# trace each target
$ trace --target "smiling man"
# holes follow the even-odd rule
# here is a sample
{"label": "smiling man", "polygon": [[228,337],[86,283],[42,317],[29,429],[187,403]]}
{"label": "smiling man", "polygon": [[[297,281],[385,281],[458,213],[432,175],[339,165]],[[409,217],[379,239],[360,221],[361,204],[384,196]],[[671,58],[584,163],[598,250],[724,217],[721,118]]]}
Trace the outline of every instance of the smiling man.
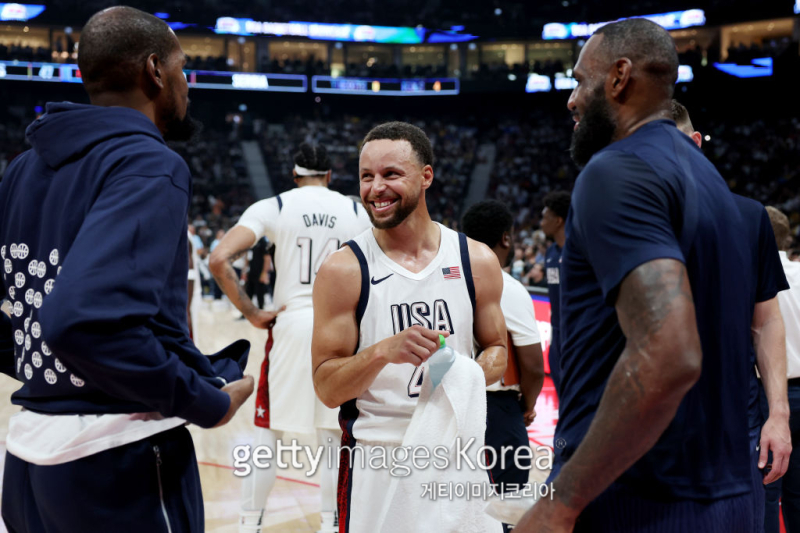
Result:
{"label": "smiling man", "polygon": [[753,511],[747,425],[747,364],[750,341],[752,267],[740,238],[747,230],[725,182],[712,165],[671,120],[671,99],[679,65],[674,43],[664,28],[642,18],[605,25],[585,44],[574,71],[578,83],[567,104],[576,121],[571,155],[583,169],[573,192],[562,259],[561,315],[564,329],[562,333],[560,417],[555,434],[554,499],[542,499],[523,518],[514,531],[670,532],[695,531],[729,533],[753,531]]}
{"label": "smiling man", "polygon": [[[500,304],[503,286],[500,265],[490,248],[431,221],[424,197],[434,178],[432,145],[424,132],[415,126],[397,121],[375,127],[365,138],[360,155],[360,195],[375,228],[361,234],[327,259],[318,273],[314,290],[314,330],[312,348],[315,388],[322,401],[331,408],[341,406],[340,419],[344,445],[377,445],[391,449],[401,444],[417,403],[429,357],[439,348],[438,333],[448,335],[447,345],[467,357],[472,351],[473,335],[483,351],[477,360],[489,385],[501,379],[506,365],[506,328]],[[339,512],[341,529],[350,533],[375,532],[391,478],[387,471],[363,469],[357,460],[351,469],[346,453],[342,456],[339,483]],[[483,386],[473,392],[485,396]]]}

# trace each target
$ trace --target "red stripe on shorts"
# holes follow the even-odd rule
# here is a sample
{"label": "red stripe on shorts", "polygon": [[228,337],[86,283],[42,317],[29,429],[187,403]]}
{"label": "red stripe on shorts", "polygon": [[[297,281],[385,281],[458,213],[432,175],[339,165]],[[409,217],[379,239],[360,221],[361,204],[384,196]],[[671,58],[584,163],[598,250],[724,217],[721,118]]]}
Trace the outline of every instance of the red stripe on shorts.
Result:
{"label": "red stripe on shorts", "polygon": [[271,326],[268,331],[268,337],[265,348],[265,355],[261,370],[256,396],[256,410],[254,420],[255,425],[266,429],[270,429],[270,413],[269,390],[268,376],[269,372],[269,355],[274,343],[272,330]]}

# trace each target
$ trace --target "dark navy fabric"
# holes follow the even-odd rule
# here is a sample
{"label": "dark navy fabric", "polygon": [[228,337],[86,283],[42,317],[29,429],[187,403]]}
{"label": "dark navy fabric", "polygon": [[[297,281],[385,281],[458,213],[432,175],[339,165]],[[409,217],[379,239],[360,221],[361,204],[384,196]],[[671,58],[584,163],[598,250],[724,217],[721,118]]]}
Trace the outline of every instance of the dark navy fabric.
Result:
{"label": "dark navy fabric", "polygon": [[95,532],[138,533],[146,532],[199,533],[204,531],[204,508],[197,461],[190,434],[184,426],[139,441],[59,465],[41,466],[28,463],[9,453],[5,457],[2,503],[2,517],[10,533]]}
{"label": "dark navy fabric", "polygon": [[[789,420],[792,444],[792,449],[786,474],[781,478],[765,487],[765,506],[764,533],[781,533],[780,520],[779,514],[782,514],[786,533],[795,533],[800,532],[800,386],[795,380],[791,380],[788,386],[788,399],[790,410]],[[760,386],[762,416],[768,417],[768,406],[763,386]]]}
{"label": "dark navy fabric", "polygon": [[[775,298],[780,291],[790,289],[784,273],[776,241],[768,213],[761,203],[738,195],[733,195],[747,228],[746,243],[750,243],[751,271],[756,273],[756,282],[752,287],[750,299],[753,308],[756,304]],[[749,368],[748,424],[751,430],[760,427],[764,421],[759,403],[759,384],[755,369],[756,355],[753,342],[749,346],[750,359]]]}
{"label": "dark navy fabric", "polygon": [[559,394],[561,377],[560,366],[560,302],[561,260],[562,250],[557,243],[553,243],[546,251],[545,262],[545,270],[548,283],[548,292],[551,310],[551,341],[548,355],[551,380],[552,378],[557,395]]}
{"label": "dark navy fabric", "polygon": [[[491,470],[491,478],[498,486],[498,492],[507,492],[522,491],[524,484],[528,482],[531,462],[528,457],[520,457],[518,464],[514,459],[514,453],[518,448],[530,446],[527,431],[524,422],[524,410],[517,391],[488,391],[486,395],[487,401],[487,419],[485,439],[485,445],[495,450],[496,464]],[[503,456],[505,456],[505,465],[503,465]],[[508,448],[503,452],[504,447]]]}
{"label": "dark navy fabric", "polygon": [[656,444],[612,485],[632,487],[637,494],[663,499],[717,499],[748,493],[751,489],[747,413],[748,364],[752,313],[750,293],[754,280],[748,247],[741,244],[746,228],[736,204],[724,180],[696,146],[669,121],[663,119],[646,124],[627,137],[596,153],[577,180],[566,225],[567,240],[562,256],[561,318],[562,332],[560,417],[554,437],[564,448],[556,447],[555,473],[569,459],[583,439],[593,419],[608,378],[627,342],[618,322],[614,305],[620,284],[633,269],[655,259],[672,259],[685,263],[692,290],[703,355],[701,378],[680,403],[676,415]]}
{"label": "dark navy fabric", "polygon": [[765,487],[763,483],[764,476],[764,472],[758,468],[758,463],[760,455],[760,447],[761,427],[751,429],[749,434],[751,455],[750,461],[752,490],[751,494],[754,508],[752,531],[757,532],[763,531],[765,520]]}
{"label": "dark navy fabric", "polygon": [[[56,414],[159,412],[165,416],[179,416],[204,428],[214,426],[227,412],[230,397],[219,390],[225,382],[241,378],[250,343],[239,341],[211,359],[200,353],[189,338],[187,319],[187,217],[191,196],[191,177],[187,166],[180,156],[168,148],[154,124],[144,114],[129,108],[49,103],[45,115],[29,126],[26,137],[34,147],[11,162],[0,185],[0,253],[4,265],[0,297],[7,296],[14,306],[11,328],[0,327],[1,368],[23,383],[11,401],[33,411]],[[14,355],[3,349],[10,335],[16,347]]]}
{"label": "dark navy fabric", "polygon": [[615,484],[593,501],[580,516],[574,528],[574,533],[756,533],[760,529],[753,529],[755,509],[754,499],[751,493],[717,500],[688,500],[668,501],[646,498],[636,489]]}

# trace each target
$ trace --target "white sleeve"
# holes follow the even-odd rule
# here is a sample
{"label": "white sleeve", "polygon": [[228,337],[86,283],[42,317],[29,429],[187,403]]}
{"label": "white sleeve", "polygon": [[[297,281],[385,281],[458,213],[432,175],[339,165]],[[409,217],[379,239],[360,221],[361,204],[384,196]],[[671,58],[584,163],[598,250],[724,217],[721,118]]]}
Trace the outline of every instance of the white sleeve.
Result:
{"label": "white sleeve", "polygon": [[275,235],[276,221],[280,211],[277,198],[271,198],[259,201],[250,206],[242,215],[238,221],[237,226],[245,227],[253,231],[255,235],[254,245],[261,237],[266,236],[269,241],[275,242]]}
{"label": "white sleeve", "polygon": [[506,323],[507,329],[515,346],[527,346],[540,343],[540,337],[532,300],[528,292],[520,282],[504,276],[504,287],[501,300],[501,307]]}

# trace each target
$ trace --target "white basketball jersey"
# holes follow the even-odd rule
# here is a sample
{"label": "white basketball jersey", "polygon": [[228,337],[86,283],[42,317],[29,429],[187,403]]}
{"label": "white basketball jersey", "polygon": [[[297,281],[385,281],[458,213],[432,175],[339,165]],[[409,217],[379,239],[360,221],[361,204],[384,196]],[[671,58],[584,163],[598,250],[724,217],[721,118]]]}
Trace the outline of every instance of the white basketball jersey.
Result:
{"label": "white basketball jersey", "polygon": [[362,205],[339,193],[320,186],[304,186],[255,203],[244,212],[237,225],[249,228],[255,233],[256,241],[264,236],[275,245],[274,261],[276,278],[273,300],[277,309],[286,304],[288,313],[304,308],[310,310],[312,306],[312,290],[317,271],[329,254],[337,250],[343,243],[372,226]]}
{"label": "white basketball jersey", "polygon": [[[371,229],[363,233],[348,243],[361,264],[362,283],[357,315],[360,330],[358,352],[417,324],[436,330],[450,331],[446,343],[459,354],[471,357],[473,330],[474,289],[466,237],[440,225],[441,237],[438,254],[425,269],[418,273],[412,273],[388,258],[380,248]],[[419,367],[407,363],[386,365],[377,376],[369,389],[356,399],[343,405],[340,419],[350,436],[361,442],[401,443],[415,408],[427,362]]]}

